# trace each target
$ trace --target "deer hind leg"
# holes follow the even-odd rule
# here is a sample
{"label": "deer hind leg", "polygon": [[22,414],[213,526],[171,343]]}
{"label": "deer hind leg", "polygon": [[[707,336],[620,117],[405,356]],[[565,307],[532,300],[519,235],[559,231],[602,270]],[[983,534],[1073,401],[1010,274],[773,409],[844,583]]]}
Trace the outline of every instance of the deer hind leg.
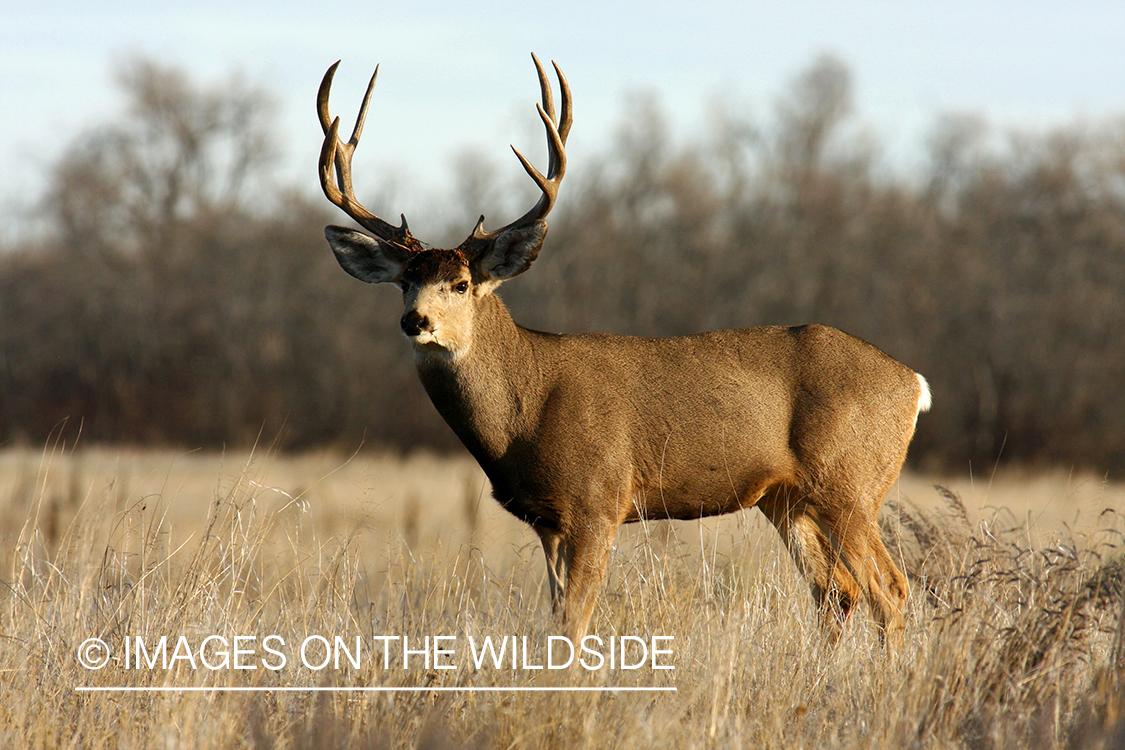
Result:
{"label": "deer hind leg", "polygon": [[[907,578],[894,562],[882,541],[877,522],[873,522],[869,530],[869,544],[872,554],[872,570],[871,587],[874,597],[880,599],[881,611],[873,605],[876,621],[880,626],[887,642],[892,649],[897,649],[901,645],[905,632],[904,614],[910,594],[910,586]],[[875,497],[872,513],[873,518],[877,519],[879,509],[885,497],[899,477],[897,471],[892,475],[884,478],[879,492]]]}
{"label": "deer hind leg", "polygon": [[835,643],[842,633],[845,625],[863,596],[861,588],[845,566],[841,564],[841,556],[834,547],[830,535],[826,534],[817,517],[806,511],[794,518],[789,536],[791,541],[791,554],[804,560],[804,567],[814,599],[820,611],[823,625],[830,642]]}
{"label": "deer hind leg", "polygon": [[[828,535],[835,549],[843,549],[842,560],[863,589],[870,605],[873,619],[879,630],[880,637],[891,651],[897,651],[901,645],[905,632],[904,610],[909,596],[909,581],[895,564],[882,541],[877,520],[879,509],[886,494],[897,479],[898,471],[880,476],[871,476],[866,483],[868,490],[849,494],[860,499],[837,506],[828,506],[823,518],[833,533]],[[837,507],[844,510],[834,512]]]}
{"label": "deer hind leg", "polygon": [[867,599],[881,638],[893,651],[901,644],[905,629],[903,611],[909,591],[908,581],[894,564],[881,539],[874,514],[863,511],[861,505],[853,505],[843,512],[835,512],[833,507],[809,514],[820,532],[820,538],[834,566],[835,581],[845,578]]}
{"label": "deer hind leg", "polygon": [[763,499],[758,506],[778,531],[799,570],[805,579],[821,616],[824,631],[830,643],[835,643],[839,638],[848,619],[863,595],[857,583],[838,562],[838,558],[819,523],[809,512],[805,502],[790,498],[796,491],[784,490],[777,494],[772,494]]}
{"label": "deer hind leg", "polygon": [[882,541],[877,525],[873,523],[868,528],[867,542],[868,554],[863,561],[863,573],[866,577],[866,586],[874,620],[880,630],[880,634],[891,649],[896,650],[902,643],[905,631],[904,609],[909,596],[909,584],[907,579],[894,563]]}
{"label": "deer hind leg", "polygon": [[758,506],[777,529],[799,569],[805,577],[821,614],[829,640],[835,642],[841,634],[843,626],[861,599],[867,599],[880,635],[893,651],[900,645],[905,629],[903,613],[909,590],[907,579],[894,564],[881,539],[876,521],[878,502],[841,501],[822,492],[807,495],[794,486],[778,487],[764,495]]}

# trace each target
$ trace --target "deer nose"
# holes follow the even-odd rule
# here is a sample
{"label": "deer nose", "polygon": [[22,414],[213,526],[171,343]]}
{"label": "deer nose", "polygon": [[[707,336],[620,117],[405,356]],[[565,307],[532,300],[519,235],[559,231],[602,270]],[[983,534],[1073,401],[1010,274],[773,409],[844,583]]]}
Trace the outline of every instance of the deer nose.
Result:
{"label": "deer nose", "polygon": [[412,337],[420,335],[424,331],[432,331],[432,327],[430,322],[427,317],[412,309],[402,317],[400,324],[403,331],[407,336]]}

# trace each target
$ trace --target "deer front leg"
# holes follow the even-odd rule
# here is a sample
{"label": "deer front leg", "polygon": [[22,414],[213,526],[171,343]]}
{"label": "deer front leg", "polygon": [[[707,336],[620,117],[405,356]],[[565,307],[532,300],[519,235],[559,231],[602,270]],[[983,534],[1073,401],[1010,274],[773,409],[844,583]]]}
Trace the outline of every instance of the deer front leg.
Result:
{"label": "deer front leg", "polygon": [[604,581],[609,554],[616,530],[616,524],[587,521],[585,526],[570,534],[565,542],[564,555],[566,562],[565,609],[565,634],[573,644],[578,644],[587,633],[594,607]]}
{"label": "deer front leg", "polygon": [[567,556],[564,552],[565,544],[565,539],[559,531],[539,526],[532,527],[540,537],[546,561],[548,582],[550,590],[552,611],[557,618],[564,615],[566,585],[567,577]]}

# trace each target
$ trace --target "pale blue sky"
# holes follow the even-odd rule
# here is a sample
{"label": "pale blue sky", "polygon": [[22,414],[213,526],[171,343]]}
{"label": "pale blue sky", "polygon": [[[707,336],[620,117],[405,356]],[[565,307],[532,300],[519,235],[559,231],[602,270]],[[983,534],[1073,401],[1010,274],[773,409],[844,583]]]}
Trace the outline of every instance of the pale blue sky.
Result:
{"label": "pale blue sky", "polygon": [[[939,112],[976,110],[1001,126],[1034,127],[1125,112],[1125,2],[898,1],[792,2],[569,0],[547,3],[536,0],[308,2],[73,0],[7,1],[0,22],[0,198],[9,208],[40,190],[45,166],[84,128],[120,114],[121,100],[112,80],[115,64],[135,53],[185,67],[198,79],[211,81],[234,69],[276,93],[285,162],[279,178],[315,186],[315,163],[321,138],[314,113],[315,91],[327,65],[343,57],[332,101],[349,126],[373,65],[383,64],[364,144],[356,156],[359,171],[394,168],[417,188],[444,184],[442,161],[466,147],[477,148],[519,171],[506,146],[512,141],[534,157],[544,148],[533,106],[537,92],[529,51],[560,62],[574,90],[576,122],[568,152],[574,169],[606,147],[620,117],[624,94],[645,90],[657,95],[673,119],[676,135],[687,138],[705,122],[708,101],[723,96],[737,109],[766,114],[789,80],[822,53],[833,53],[853,69],[859,116],[906,161]],[[405,205],[413,225],[427,214],[425,206]]]}

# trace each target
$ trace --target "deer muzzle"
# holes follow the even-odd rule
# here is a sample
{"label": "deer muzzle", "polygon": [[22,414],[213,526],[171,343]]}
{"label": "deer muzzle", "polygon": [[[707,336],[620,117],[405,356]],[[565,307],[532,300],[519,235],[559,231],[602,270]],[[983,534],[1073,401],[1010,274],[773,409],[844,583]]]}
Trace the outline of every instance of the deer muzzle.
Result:
{"label": "deer muzzle", "polygon": [[415,310],[410,310],[402,317],[400,322],[401,328],[405,335],[411,338],[415,338],[420,336],[425,333],[433,333],[433,327],[428,317]]}

